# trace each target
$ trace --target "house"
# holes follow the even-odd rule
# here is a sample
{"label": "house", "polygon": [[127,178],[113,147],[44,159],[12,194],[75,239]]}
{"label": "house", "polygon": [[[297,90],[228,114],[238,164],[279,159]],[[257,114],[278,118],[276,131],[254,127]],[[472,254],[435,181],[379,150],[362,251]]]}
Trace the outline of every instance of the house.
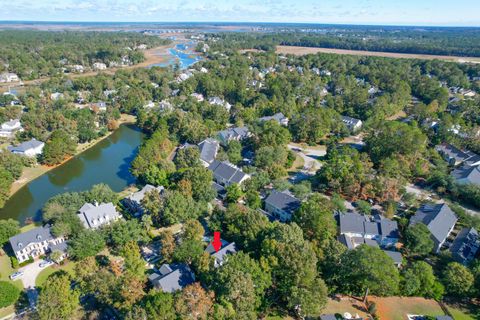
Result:
{"label": "house", "polygon": [[64,97],[64,94],[59,92],[55,92],[50,94],[50,99],[55,101],[61,99],[65,98]]}
{"label": "house", "polygon": [[265,200],[265,211],[269,213],[273,217],[283,222],[290,221],[294,212],[301,207],[301,201],[293,196],[292,194],[286,191],[281,192],[273,190],[270,194]]}
{"label": "house", "polygon": [[140,191],[132,193],[128,196],[122,200],[122,202],[131,212],[136,213],[142,213],[143,211],[142,205],[142,201],[146,194],[146,193],[150,192],[155,191],[161,194],[164,192],[164,187],[162,186],[155,187],[155,186],[148,184],[147,183]]}
{"label": "house", "polygon": [[453,242],[450,248],[450,252],[452,253],[452,256],[456,261],[465,265],[474,259],[480,251],[480,237],[476,229],[472,228],[463,228],[459,233]]}
{"label": "house", "polygon": [[440,204],[425,204],[421,206],[410,220],[410,225],[413,225],[417,223],[422,223],[426,225],[430,231],[432,239],[434,242],[434,249],[437,254],[448,237],[453,230],[458,219],[454,212],[453,212],[446,203],[442,203]]}
{"label": "house", "polygon": [[218,134],[218,138],[221,144],[225,146],[227,146],[229,142],[233,140],[240,141],[247,138],[251,135],[249,129],[246,127],[233,127],[235,128],[230,128],[219,132]]}
{"label": "house", "polygon": [[443,144],[439,145],[438,144],[435,148],[436,151],[440,153],[445,160],[446,161],[452,166],[455,166],[460,164],[466,160],[471,157],[471,155],[465,152],[464,152],[450,144],[446,143]]}
{"label": "house", "polygon": [[386,248],[395,246],[399,239],[399,231],[397,222],[379,215],[371,216],[362,215],[354,212],[349,212],[345,213],[336,214],[340,229],[340,241],[345,244],[347,248],[352,249],[361,244],[375,245]]}
{"label": "house", "polygon": [[154,273],[149,276],[149,280],[153,287],[164,292],[173,293],[184,288],[189,285],[195,283],[195,277],[189,266],[186,264],[164,264],[159,268],[158,273]]}
{"label": "house", "polygon": [[90,109],[93,110],[98,110],[98,112],[105,112],[107,110],[107,106],[106,102],[100,101],[99,102],[93,103],[90,105]]}
{"label": "house", "polygon": [[72,65],[71,68],[71,70],[78,73],[82,73],[84,72],[84,68],[83,65]]}
{"label": "house", "polygon": [[283,113],[277,113],[272,116],[267,116],[259,118],[259,121],[263,122],[266,121],[271,121],[271,120],[275,121],[279,124],[283,126],[288,126],[289,120],[288,118],[283,115]]}
{"label": "house", "polygon": [[348,116],[343,116],[341,117],[342,121],[350,131],[355,132],[362,128],[363,123],[360,119],[356,119]]}
{"label": "house", "polygon": [[219,142],[216,140],[211,138],[207,138],[198,144],[199,149],[200,153],[200,159],[202,163],[205,167],[208,167],[215,159],[217,155],[219,148]]}
{"label": "house", "polygon": [[94,64],[93,62],[92,68],[95,70],[103,70],[107,69],[107,67],[105,63],[95,62]]}
{"label": "house", "polygon": [[193,93],[192,92],[191,97],[195,98],[198,102],[200,102],[204,101],[204,97],[203,94],[197,93]]}
{"label": "house", "polygon": [[385,253],[394,261],[394,265],[398,268],[399,268],[402,266],[403,260],[402,254],[398,251],[386,250],[381,250]]}
{"label": "house", "polygon": [[13,73],[5,72],[0,74],[0,83],[15,82],[21,81],[17,74]]}
{"label": "house", "polygon": [[221,185],[213,181],[212,182],[212,187],[216,192],[217,196],[216,194],[217,199],[222,200],[224,200],[226,197],[226,193],[227,195],[226,189]]}
{"label": "house", "polygon": [[23,130],[21,125],[20,120],[16,119],[12,120],[2,123],[0,127],[0,137],[4,137],[8,138],[13,137],[16,131],[21,131]]}
{"label": "house", "polygon": [[208,169],[212,171],[213,173],[214,180],[219,184],[227,187],[235,183],[240,185],[246,180],[250,178],[250,175],[246,174],[239,168],[232,164],[225,161],[222,162],[215,160],[209,165]]}
{"label": "house", "polygon": [[234,242],[230,243],[222,239],[221,240],[221,246],[220,250],[216,251],[215,250],[211,242],[205,250],[205,252],[211,255],[214,259],[214,267],[217,268],[223,265],[224,263],[227,259],[227,255],[231,254],[235,254],[237,251],[236,246]]}
{"label": "house", "polygon": [[216,97],[210,97],[208,100],[209,104],[213,105],[217,105],[222,106],[229,112],[232,106],[232,105],[219,97],[215,96]]}
{"label": "house", "polygon": [[64,237],[56,237],[52,234],[49,226],[42,226],[14,236],[9,239],[10,244],[19,264],[32,258],[34,259],[49,252],[58,245],[65,242]]}
{"label": "house", "polygon": [[7,149],[11,152],[15,154],[18,154],[29,157],[35,157],[41,154],[45,145],[46,144],[42,142],[35,139],[31,139],[31,140],[24,142],[17,146],[8,146]]}
{"label": "house", "polygon": [[96,229],[102,226],[107,225],[112,222],[118,220],[121,216],[116,210],[114,205],[111,203],[103,203],[101,204],[95,203],[96,204],[86,203],[79,209],[78,216],[87,230],[88,229]]}
{"label": "house", "polygon": [[453,170],[451,174],[457,184],[462,185],[472,184],[476,185],[480,185],[480,166],[474,166],[464,165],[460,167]]}

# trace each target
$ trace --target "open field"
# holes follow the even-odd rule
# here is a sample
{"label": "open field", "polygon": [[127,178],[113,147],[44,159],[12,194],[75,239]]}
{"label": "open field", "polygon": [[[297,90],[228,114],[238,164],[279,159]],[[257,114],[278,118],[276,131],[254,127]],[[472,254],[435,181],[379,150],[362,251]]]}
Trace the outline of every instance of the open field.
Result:
{"label": "open field", "polygon": [[341,54],[347,55],[368,56],[411,59],[418,59],[435,60],[433,59],[443,60],[461,63],[480,63],[480,57],[469,57],[449,56],[437,55],[415,54],[398,53],[388,52],[378,52],[370,51],[352,50],[338,49],[324,48],[312,47],[290,46],[277,46],[276,51],[277,54],[291,54],[300,56],[303,55],[320,53]]}
{"label": "open field", "polygon": [[407,319],[407,314],[433,316],[446,315],[440,306],[435,300],[416,297],[386,297],[382,298],[376,297],[369,297],[369,301],[374,301],[377,305],[377,313],[381,320],[403,320]]}

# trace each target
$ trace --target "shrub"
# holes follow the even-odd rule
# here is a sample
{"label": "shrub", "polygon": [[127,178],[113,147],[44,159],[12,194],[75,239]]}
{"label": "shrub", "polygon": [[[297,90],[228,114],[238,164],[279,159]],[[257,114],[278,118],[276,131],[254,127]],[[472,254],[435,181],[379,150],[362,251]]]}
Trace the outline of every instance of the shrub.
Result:
{"label": "shrub", "polygon": [[15,303],[18,299],[20,295],[20,290],[12,284],[8,282],[4,281],[0,281],[0,308],[6,307],[11,305]]}
{"label": "shrub", "polygon": [[19,266],[18,260],[14,257],[10,257],[11,263],[13,269],[17,269]]}

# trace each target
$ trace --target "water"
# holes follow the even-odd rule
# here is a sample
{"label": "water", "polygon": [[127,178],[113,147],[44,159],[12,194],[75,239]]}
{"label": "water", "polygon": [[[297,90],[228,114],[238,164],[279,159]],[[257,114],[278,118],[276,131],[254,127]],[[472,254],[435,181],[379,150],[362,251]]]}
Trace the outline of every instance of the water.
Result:
{"label": "water", "polygon": [[53,196],[64,192],[88,190],[94,185],[100,183],[106,183],[116,192],[122,191],[126,187],[134,183],[135,179],[129,171],[130,163],[134,158],[143,139],[144,135],[138,128],[132,125],[123,125],[108,137],[64,164],[52,170],[24,186],[11,197],[0,211],[0,219],[15,218],[22,224],[26,218],[32,217],[36,220],[41,220],[41,210],[46,201]]}
{"label": "water", "polygon": [[202,59],[203,58],[192,50],[196,44],[192,42],[184,43],[178,44],[173,48],[169,49],[169,53],[171,57],[168,61],[161,63],[153,64],[148,67],[160,66],[161,67],[167,67],[171,65],[179,64],[181,69],[186,69]]}

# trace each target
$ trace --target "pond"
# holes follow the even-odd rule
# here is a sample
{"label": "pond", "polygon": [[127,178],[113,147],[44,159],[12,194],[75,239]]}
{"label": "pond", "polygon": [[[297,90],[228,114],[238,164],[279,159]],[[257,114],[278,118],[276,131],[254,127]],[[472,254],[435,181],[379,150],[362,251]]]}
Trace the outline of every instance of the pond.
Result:
{"label": "pond", "polygon": [[14,218],[23,224],[26,218],[32,217],[36,220],[41,220],[41,210],[46,201],[53,196],[66,192],[82,191],[90,189],[94,184],[107,183],[115,192],[119,192],[129,185],[135,183],[135,179],[129,171],[130,163],[134,158],[143,139],[144,135],[141,130],[133,125],[121,125],[119,129],[106,138],[69,161],[39,177],[23,187],[14,194],[0,211],[0,219]]}
{"label": "pond", "polygon": [[159,66],[160,67],[167,67],[171,65],[178,63],[181,69],[186,69],[202,59],[202,58],[199,54],[194,52],[195,44],[194,42],[190,42],[186,43],[182,43],[178,44],[173,48],[169,49],[169,55],[170,55],[169,59],[165,62],[150,65],[149,67]]}

